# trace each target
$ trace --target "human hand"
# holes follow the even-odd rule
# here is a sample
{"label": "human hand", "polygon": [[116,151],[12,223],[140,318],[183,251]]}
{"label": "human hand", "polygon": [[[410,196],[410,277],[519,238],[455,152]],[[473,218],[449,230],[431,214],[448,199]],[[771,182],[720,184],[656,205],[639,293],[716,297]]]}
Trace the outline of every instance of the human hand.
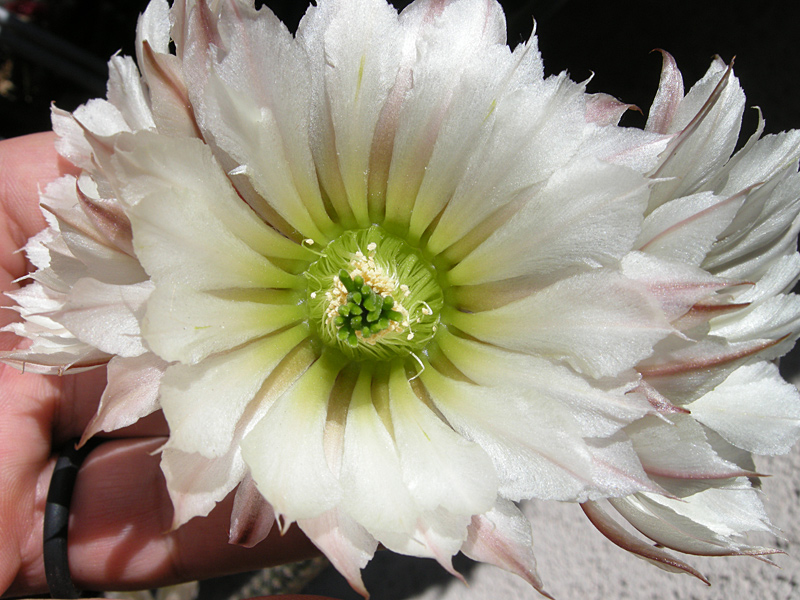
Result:
{"label": "human hand", "polygon": [[[173,512],[155,452],[166,440],[167,426],[159,412],[126,429],[113,433],[114,437],[93,451],[80,469],[72,499],[69,529],[69,559],[73,581],[79,589],[142,589],[303,559],[317,552],[295,527],[281,538],[276,528],[266,540],[250,550],[227,543],[232,497],[219,504],[208,517],[193,520],[176,531],[169,531]],[[0,594],[13,596],[46,592],[43,558],[43,518],[48,487],[59,449],[81,434],[95,412],[105,384],[104,368],[62,377],[24,373],[0,363],[0,533]],[[75,169],[54,152],[54,134],[45,133],[0,142],[0,290],[4,292],[20,286],[14,281],[31,271],[24,254],[16,251],[45,224],[38,205],[38,190],[59,176]],[[20,340],[10,333],[0,333],[0,350],[11,350]],[[1,310],[0,327],[14,320],[13,310]],[[0,295],[0,306],[10,306],[11,300]]]}

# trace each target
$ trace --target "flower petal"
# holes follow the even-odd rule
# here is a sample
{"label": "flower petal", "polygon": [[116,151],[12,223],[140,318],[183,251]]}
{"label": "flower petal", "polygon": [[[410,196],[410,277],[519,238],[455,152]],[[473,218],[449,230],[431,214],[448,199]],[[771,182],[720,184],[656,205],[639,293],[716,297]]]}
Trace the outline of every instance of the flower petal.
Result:
{"label": "flower petal", "polygon": [[[716,292],[731,286],[731,282],[712,276],[706,271],[685,262],[662,259],[652,255],[638,252],[631,252],[622,260],[622,271],[625,276],[644,284],[658,301],[668,320],[675,325],[675,320],[683,316],[694,307],[702,308],[719,306],[723,308],[730,303],[730,297],[714,296]],[[739,309],[746,305],[736,304],[731,310]],[[707,318],[713,318],[713,313]]]}
{"label": "flower petal", "polygon": [[378,546],[378,542],[355,520],[339,509],[333,509],[315,518],[298,520],[298,526],[325,555],[339,572],[343,574],[352,588],[366,598],[370,597],[361,578],[361,571],[372,558]]}
{"label": "flower petal", "polygon": [[166,363],[151,352],[130,358],[114,357],[109,361],[107,373],[108,382],[101,398],[98,410],[87,426],[80,441],[81,445],[98,432],[103,431],[109,432],[125,427],[154,412],[160,408],[159,399],[160,382],[167,367]]}
{"label": "flower petal", "polygon": [[80,340],[110,354],[125,357],[136,357],[148,351],[143,342],[141,335],[139,322],[144,313],[144,306],[154,287],[150,281],[132,285],[111,285],[89,278],[83,278],[74,285],[67,296],[64,306],[49,315],[55,320],[71,331]]}
{"label": "flower petal", "polygon": [[526,392],[512,387],[498,387],[490,391],[483,387],[447,378],[428,366],[420,377],[435,405],[455,430],[467,439],[481,446],[493,461],[500,480],[499,494],[510,499],[529,498],[571,500],[594,493],[596,487],[603,487],[605,482],[595,481],[592,474],[592,458],[568,410],[549,399],[541,399],[534,404],[528,402]]}
{"label": "flower petal", "polygon": [[185,83],[182,76],[180,61],[169,53],[170,33],[170,20],[169,7],[166,0],[155,0],[150,2],[138,22],[136,40],[137,62],[147,84],[153,119],[159,131],[165,135],[186,136],[197,136],[197,130],[192,114]]}
{"label": "flower petal", "polygon": [[408,381],[404,368],[399,365],[392,370],[389,386],[390,407],[395,441],[397,446],[404,482],[416,504],[423,510],[432,511],[439,507],[454,514],[469,515],[483,513],[493,504],[497,493],[497,477],[491,460],[479,446],[461,437],[432,412],[414,392]]}
{"label": "flower petal", "polygon": [[696,420],[721,434],[729,442],[748,451],[761,455],[785,454],[800,436],[800,397],[796,387],[783,381],[775,364],[764,361],[738,368],[720,385],[687,406]]}
{"label": "flower petal", "polygon": [[564,361],[577,370],[593,377],[611,376],[631,367],[651,353],[654,344],[669,333],[671,328],[660,312],[635,284],[612,272],[601,270],[562,280],[528,297],[493,310],[471,314],[450,310],[443,314],[445,319],[463,331],[479,339],[508,349]]}
{"label": "flower petal", "polygon": [[661,545],[685,553],[712,556],[773,554],[779,551],[756,546],[750,546],[740,540],[744,533],[750,531],[772,532],[768,519],[754,490],[724,490],[708,489],[697,494],[677,500],[651,494],[638,494],[624,498],[613,498],[608,500],[620,514],[641,532]]}
{"label": "flower petal", "polygon": [[273,527],[275,520],[274,512],[271,506],[261,495],[251,477],[248,473],[240,483],[235,496],[231,516],[231,523],[229,533],[229,543],[251,548],[266,539]]}
{"label": "flower petal", "polygon": [[720,457],[709,444],[701,426],[684,413],[658,417],[648,416],[627,427],[626,431],[647,474],[653,477],[693,480],[704,479],[724,479],[754,474],[742,470],[739,466]]}
{"label": "flower petal", "polygon": [[585,127],[583,88],[572,82],[563,75],[508,95],[494,106],[488,107],[487,115],[491,117],[490,130],[464,166],[464,175],[448,202],[427,243],[429,250],[435,254],[443,251],[486,222],[490,223],[493,214],[531,199],[537,186],[542,186],[557,169],[565,165],[577,150]]}
{"label": "flower petal", "polygon": [[281,333],[258,340],[226,353],[208,358],[195,365],[174,364],[167,369],[161,385],[161,404],[170,429],[170,446],[186,453],[197,453],[208,458],[218,457],[228,453],[239,421],[247,406],[256,399],[264,382],[286,355],[306,337],[306,331],[300,326]]}
{"label": "flower petal", "polygon": [[[404,36],[401,68],[395,88],[402,88],[403,96],[390,108],[397,113],[391,139],[392,147],[384,150],[391,163],[386,165],[383,183],[370,175],[371,193],[385,196],[386,222],[406,228],[412,220],[412,235],[419,236],[449,198],[474,146],[485,135],[487,118],[493,102],[519,84],[511,81],[517,68],[522,72],[529,64],[512,56],[505,44],[505,20],[498,3],[479,0],[463,0],[452,2],[414,2],[401,13],[400,20]],[[377,160],[373,147],[373,163]],[[534,50],[529,56],[539,56]]]}
{"label": "flower petal", "polygon": [[692,266],[700,266],[717,238],[730,224],[744,201],[744,197],[738,195],[725,199],[710,192],[702,192],[673,200],[661,206],[648,215],[643,224],[642,230],[636,243],[638,249],[661,258],[676,260]]}
{"label": "flower petal", "polygon": [[[305,237],[325,242],[325,236],[318,227],[331,232],[332,224],[323,204],[309,147],[310,82],[306,57],[285,26],[266,7],[258,11],[242,2],[220,2],[219,15],[196,6],[189,14],[190,42],[184,53],[184,69],[194,84],[189,88],[192,104],[200,126],[226,171],[244,176],[256,194],[243,193],[256,211],[267,220],[276,212]],[[215,31],[213,38],[190,34],[210,25]],[[212,26],[204,21],[213,19]]]}
{"label": "flower petal", "polygon": [[171,446],[171,442],[161,451],[161,468],[167,481],[167,487],[174,509],[172,529],[176,529],[196,516],[205,516],[223,499],[233,490],[246,474],[246,468],[238,446],[233,446],[220,456],[209,458],[196,453],[184,452]]}
{"label": "flower petal", "polygon": [[710,582],[699,572],[687,564],[673,557],[656,546],[651,545],[636,537],[623,528],[610,517],[596,502],[589,501],[581,504],[581,508],[595,527],[613,543],[664,570],[675,573],[684,573],[694,576],[710,586]]}
{"label": "flower petal", "polygon": [[684,90],[683,79],[674,59],[668,52],[661,50],[662,58],[662,70],[657,94],[650,108],[645,130],[664,134],[671,131],[672,122],[684,98]]}
{"label": "flower petal", "polygon": [[521,207],[511,219],[492,233],[489,238],[449,271],[447,278],[453,285],[472,285],[524,275],[533,277],[542,286],[557,279],[600,266],[613,266],[631,246],[638,230],[646,200],[646,190],[643,179],[632,171],[609,164],[580,162],[560,170],[552,176],[545,187]]}
{"label": "flower petal", "polygon": [[131,57],[115,55],[109,61],[108,99],[120,112],[132,130],[155,129],[155,124],[148,100],[149,96],[144,88],[136,65]]}
{"label": "flower petal", "polygon": [[393,544],[391,537],[407,537],[413,532],[421,510],[414,503],[403,475],[395,442],[378,414],[372,400],[370,375],[362,372],[355,386],[346,419],[341,464],[340,483],[343,489],[342,508],[359,522],[374,537],[391,548]]}
{"label": "flower petal", "polygon": [[197,292],[187,287],[163,285],[156,287],[148,302],[142,332],[149,348],[166,360],[194,364],[213,354],[228,351],[240,345],[301,321],[306,316],[303,308],[293,303],[282,302],[284,296],[278,295],[279,302],[275,304],[276,296],[267,290],[232,290],[228,292]]}
{"label": "flower petal", "polygon": [[485,513],[473,516],[467,539],[461,549],[464,554],[474,560],[495,565],[523,578],[541,594],[547,598],[553,599],[544,589],[536,568],[536,562],[532,548],[533,540],[530,522],[514,504],[499,497],[494,507]]}
{"label": "flower petal", "polygon": [[733,75],[731,66],[727,66],[717,57],[703,78],[694,85],[675,111],[667,132],[681,132],[672,140],[661,164],[653,176],[664,180],[655,184],[649,207],[655,208],[670,199],[686,195],[695,191],[704,183],[716,175],[717,171],[726,164],[736,144],[745,102],[745,98],[738,81]]}
{"label": "flower petal", "polygon": [[[367,227],[370,223],[367,199],[367,188],[371,145],[379,117],[399,68],[401,31],[395,10],[382,0],[359,0],[347,2],[324,0],[309,9],[298,27],[297,39],[309,55],[311,71],[312,109],[311,118],[312,150],[322,185],[332,200],[345,194],[347,208],[360,227]],[[348,214],[342,214],[342,208],[336,207],[342,217],[347,218]]]}
{"label": "flower petal", "polygon": [[437,337],[437,342],[445,356],[458,370],[471,380],[488,388],[510,385],[524,389],[529,403],[534,404],[540,399],[555,402],[568,409],[580,426],[583,436],[600,438],[612,435],[626,425],[640,418],[652,410],[649,402],[638,394],[632,393],[637,384],[634,372],[606,381],[588,380],[563,365],[557,365],[537,357],[510,352],[488,345],[455,336],[443,329]]}
{"label": "flower petal", "polygon": [[244,438],[241,444],[242,454],[261,493],[272,505],[277,515],[281,515],[287,524],[296,520],[314,518],[338,505],[342,496],[342,488],[328,465],[323,445],[323,437],[330,393],[341,366],[324,353],[321,358],[308,368],[291,388],[275,401],[267,413]]}

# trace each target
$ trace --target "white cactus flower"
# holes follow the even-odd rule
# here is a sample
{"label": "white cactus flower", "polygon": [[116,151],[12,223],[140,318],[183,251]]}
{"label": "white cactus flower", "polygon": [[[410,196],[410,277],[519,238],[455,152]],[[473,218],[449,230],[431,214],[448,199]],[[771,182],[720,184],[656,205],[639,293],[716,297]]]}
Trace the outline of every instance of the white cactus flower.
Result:
{"label": "white cactus flower", "polygon": [[138,24],[137,59],[112,57],[107,100],[93,100],[71,114],[53,110],[60,152],[83,172],[54,182],[41,195],[49,227],[28,243],[33,282],[12,295],[24,320],[10,328],[33,343],[1,358],[22,368],[59,375],[108,364],[108,385],[85,439],[162,409],[171,430],[160,462],[175,509],[174,528],[205,514],[235,490],[230,542],[251,546],[266,537],[275,519],[283,529],[295,522],[356,588],[366,595],[360,572],[380,544],[396,552],[434,558],[450,571],[457,551],[517,573],[546,595],[535,569],[530,525],[514,503],[529,498],[581,503],[593,522],[617,543],[670,569],[694,570],[618,527],[599,503],[607,501],[629,522],[663,546],[700,554],[767,553],[738,540],[741,533],[770,528],[755,492],[757,473],[750,455],[785,452],[800,434],[800,398],[769,362],[789,350],[800,330],[800,303],[789,292],[800,271],[796,248],[800,190],[798,133],[753,139],[732,158],[744,98],[730,69],[718,61],[684,99],[681,77],[669,56],[646,132],[616,126],[624,105],[559,75],[545,77],[535,38],[511,51],[506,45],[504,14],[494,0],[417,0],[399,14],[382,0],[318,0],[292,35],[267,8],[256,11],[247,0],[153,0]]}

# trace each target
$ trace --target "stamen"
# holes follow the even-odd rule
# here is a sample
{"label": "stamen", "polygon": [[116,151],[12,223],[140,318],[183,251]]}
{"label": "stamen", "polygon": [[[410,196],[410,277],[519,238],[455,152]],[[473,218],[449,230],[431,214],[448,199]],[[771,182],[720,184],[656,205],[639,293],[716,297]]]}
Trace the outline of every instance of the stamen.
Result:
{"label": "stamen", "polygon": [[421,368],[415,375],[408,379],[408,383],[416,379],[423,373],[425,369],[425,365],[417,355],[413,352],[409,353],[417,362]]}
{"label": "stamen", "polygon": [[301,245],[306,248],[310,251],[318,256],[325,258],[326,256],[324,253],[314,249],[313,247],[316,243],[313,239],[307,238],[302,240]]}

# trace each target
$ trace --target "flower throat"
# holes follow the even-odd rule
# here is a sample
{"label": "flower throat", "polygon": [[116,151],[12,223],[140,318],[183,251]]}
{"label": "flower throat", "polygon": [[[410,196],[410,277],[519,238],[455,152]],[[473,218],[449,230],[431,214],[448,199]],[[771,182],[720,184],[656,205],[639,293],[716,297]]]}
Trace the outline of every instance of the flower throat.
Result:
{"label": "flower throat", "polygon": [[436,333],[443,297],[433,269],[417,250],[376,226],[366,229],[346,232],[329,243],[322,252],[321,257],[305,271],[309,321],[325,345],[335,347],[352,360],[388,360],[409,355],[424,349]]}

